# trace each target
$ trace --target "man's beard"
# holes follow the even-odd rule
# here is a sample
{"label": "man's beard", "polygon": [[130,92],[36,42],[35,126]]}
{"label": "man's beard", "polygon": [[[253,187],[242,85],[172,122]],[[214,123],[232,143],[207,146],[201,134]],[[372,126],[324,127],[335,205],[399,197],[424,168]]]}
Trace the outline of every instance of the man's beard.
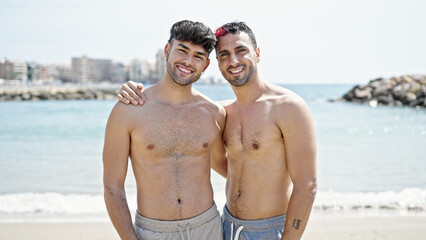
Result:
{"label": "man's beard", "polygon": [[[167,71],[170,76],[175,83],[182,86],[186,86],[191,84],[195,82],[200,78],[201,74],[201,73],[197,75],[192,75],[191,77],[187,78],[186,78],[183,76],[179,76],[178,69],[168,61],[167,62]],[[183,64],[182,64],[182,65],[186,66]],[[181,80],[183,81],[178,81]],[[195,73],[195,70],[194,71]]]}
{"label": "man's beard", "polygon": [[[232,86],[239,87],[245,85],[254,75],[256,73],[257,69],[255,66],[251,66],[247,69],[248,71],[247,75],[240,77],[242,78],[234,79],[235,80],[231,79],[231,80],[226,79]],[[246,66],[245,65],[241,65],[245,68],[246,70]],[[229,74],[229,69],[227,71]]]}

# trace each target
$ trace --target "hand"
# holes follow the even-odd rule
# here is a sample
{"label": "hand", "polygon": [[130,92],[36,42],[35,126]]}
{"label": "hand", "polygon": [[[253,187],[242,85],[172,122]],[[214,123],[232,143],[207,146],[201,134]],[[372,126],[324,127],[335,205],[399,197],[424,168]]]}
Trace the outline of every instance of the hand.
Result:
{"label": "hand", "polygon": [[136,106],[137,105],[143,105],[146,100],[142,90],[143,90],[143,85],[142,83],[138,83],[131,81],[126,82],[128,83],[123,84],[117,96],[119,100],[120,101],[126,104],[130,104],[131,103]]}

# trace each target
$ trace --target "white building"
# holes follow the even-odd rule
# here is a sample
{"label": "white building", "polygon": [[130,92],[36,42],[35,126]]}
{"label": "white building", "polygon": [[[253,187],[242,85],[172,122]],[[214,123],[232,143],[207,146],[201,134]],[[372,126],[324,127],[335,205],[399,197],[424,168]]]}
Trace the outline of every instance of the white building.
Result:
{"label": "white building", "polygon": [[156,55],[155,72],[156,72],[154,81],[156,82],[162,79],[165,73],[166,69],[166,61],[163,50],[161,49],[159,49]]}
{"label": "white building", "polygon": [[23,61],[13,61],[13,71],[15,76],[14,77],[15,80],[19,80],[23,83],[25,83],[27,82],[27,78],[28,68],[27,63]]}
{"label": "white building", "polygon": [[129,80],[135,81],[138,82],[144,82],[151,81],[153,76],[154,68],[154,63],[150,62],[151,61],[135,59],[133,60],[132,60],[129,66]]}
{"label": "white building", "polygon": [[78,82],[85,83],[92,82],[111,81],[112,67],[112,61],[107,59],[95,59],[89,58],[86,56],[81,57],[76,57],[72,58],[71,76],[72,82]]}

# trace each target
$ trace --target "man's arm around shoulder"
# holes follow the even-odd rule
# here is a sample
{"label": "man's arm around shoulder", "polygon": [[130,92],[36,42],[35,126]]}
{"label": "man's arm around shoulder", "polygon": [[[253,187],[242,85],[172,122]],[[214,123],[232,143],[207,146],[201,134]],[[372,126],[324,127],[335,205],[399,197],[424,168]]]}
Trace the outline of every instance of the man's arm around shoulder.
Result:
{"label": "man's arm around shoulder", "polygon": [[284,240],[300,239],[306,227],[315,197],[317,189],[316,170],[316,144],[314,124],[310,111],[305,101],[298,96],[294,96],[288,101],[284,103],[282,107],[283,113],[280,123],[280,127],[284,137],[288,167],[290,176],[293,183],[293,189],[288,208],[285,227],[283,237]]}
{"label": "man's arm around shoulder", "polygon": [[218,104],[219,110],[219,111],[217,119],[217,123],[220,129],[219,133],[212,146],[210,154],[211,164],[211,168],[212,168],[218,173],[222,176],[226,178],[227,176],[227,160],[226,153],[223,142],[223,132],[225,127],[226,119],[226,112],[223,106],[219,105]]}
{"label": "man's arm around shoulder", "polygon": [[130,212],[127,203],[124,185],[128,164],[128,160],[130,145],[129,115],[128,110],[130,106],[125,106],[121,103],[117,103],[113,109],[109,117],[106,128],[103,155],[103,165],[104,173],[103,177],[104,187],[104,196],[107,209],[111,220],[121,239],[137,239],[133,226]]}

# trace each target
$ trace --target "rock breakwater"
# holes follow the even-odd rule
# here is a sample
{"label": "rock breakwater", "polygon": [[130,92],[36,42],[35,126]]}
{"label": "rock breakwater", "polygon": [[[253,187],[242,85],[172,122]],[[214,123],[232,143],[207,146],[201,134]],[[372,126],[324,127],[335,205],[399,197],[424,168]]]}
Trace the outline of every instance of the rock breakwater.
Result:
{"label": "rock breakwater", "polygon": [[367,103],[371,106],[383,105],[419,107],[426,108],[426,75],[405,75],[400,77],[384,78],[378,78],[370,81],[367,85],[363,86],[357,85],[344,95],[339,100],[351,102]]}
{"label": "rock breakwater", "polygon": [[107,85],[109,86],[29,86],[0,86],[0,101],[29,101],[52,100],[77,100],[100,99],[105,99],[110,100],[115,99],[121,86],[113,86]]}

